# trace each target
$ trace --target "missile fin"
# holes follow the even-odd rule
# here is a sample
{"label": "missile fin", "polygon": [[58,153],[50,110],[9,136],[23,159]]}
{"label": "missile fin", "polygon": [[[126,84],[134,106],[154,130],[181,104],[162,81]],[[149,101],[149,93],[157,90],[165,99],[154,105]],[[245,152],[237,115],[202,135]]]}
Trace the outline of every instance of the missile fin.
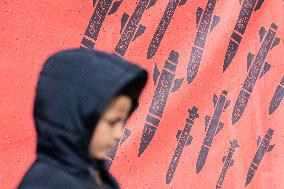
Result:
{"label": "missile fin", "polygon": [[215,15],[214,15],[211,25],[210,31],[211,33],[218,24],[220,20],[220,17]]}
{"label": "missile fin", "polygon": [[96,0],[93,0],[93,6],[95,6],[96,2]]}
{"label": "missile fin", "polygon": [[276,46],[280,43],[280,38],[276,37],[274,40],[272,45],[270,49],[274,48]]}
{"label": "missile fin", "polygon": [[159,79],[160,72],[156,64],[155,65],[154,72],[153,73],[153,77],[154,85],[158,84],[157,83],[158,77]]}
{"label": "missile fin", "polygon": [[259,78],[260,78],[265,74],[266,74],[269,69],[270,69],[271,65],[269,63],[265,62],[265,64],[263,68]]}
{"label": "missile fin", "polygon": [[122,0],[118,1],[117,1],[113,3],[112,7],[109,12],[108,15],[114,14],[118,9],[120,5],[122,2]]}
{"label": "missile fin", "polygon": [[251,66],[251,64],[253,60],[255,55],[249,52],[247,56],[247,72]]}
{"label": "missile fin", "polygon": [[224,109],[225,109],[230,105],[231,101],[229,100],[227,100],[225,104]]}
{"label": "missile fin", "polygon": [[275,145],[276,144],[272,145],[269,145],[268,150],[267,148],[267,152],[271,152],[273,149]]}
{"label": "missile fin", "polygon": [[181,134],[181,130],[178,130],[177,134],[176,135],[176,139],[178,140]]}
{"label": "missile fin", "polygon": [[124,133],[124,135],[122,139],[121,140],[120,145],[124,142],[125,142],[126,139],[130,136],[131,132],[129,129],[125,128]]}
{"label": "missile fin", "polygon": [[220,130],[224,127],[224,123],[220,122],[219,122],[215,136],[219,133]]}
{"label": "missile fin", "polygon": [[214,107],[215,107],[218,100],[218,98],[216,94],[214,94],[213,99]]}
{"label": "missile fin", "polygon": [[148,9],[155,5],[157,1],[158,0],[150,0],[149,5],[148,3],[147,9]]}
{"label": "missile fin", "polygon": [[222,161],[224,163],[226,159],[226,156],[223,156]]}
{"label": "missile fin", "polygon": [[180,0],[179,5],[180,6],[185,5],[187,1],[188,0]]}
{"label": "missile fin", "polygon": [[254,11],[255,11],[261,8],[262,4],[263,4],[264,0],[258,0],[258,1],[254,9]]}
{"label": "missile fin", "polygon": [[122,14],[121,23],[121,27],[120,34],[121,34],[126,24],[128,19],[129,19],[129,15],[128,14],[124,12],[123,16]]}
{"label": "missile fin", "polygon": [[179,78],[181,79],[176,79],[174,82],[174,84],[172,88],[171,92],[174,92],[178,90],[182,84],[184,79],[185,78]]}
{"label": "missile fin", "polygon": [[196,12],[196,28],[197,28],[201,18],[203,11],[204,10],[200,7],[199,6]]}
{"label": "missile fin", "polygon": [[190,145],[192,141],[193,137],[190,135],[189,134],[188,139],[186,145]]}
{"label": "missile fin", "polygon": [[263,39],[265,35],[266,31],[267,30],[263,27],[261,27],[259,31],[260,41],[260,43]]}
{"label": "missile fin", "polygon": [[140,24],[138,28],[132,41],[136,40],[136,39],[144,33],[146,28],[144,25]]}
{"label": "missile fin", "polygon": [[231,160],[230,165],[231,166],[233,166],[234,162],[234,160]]}

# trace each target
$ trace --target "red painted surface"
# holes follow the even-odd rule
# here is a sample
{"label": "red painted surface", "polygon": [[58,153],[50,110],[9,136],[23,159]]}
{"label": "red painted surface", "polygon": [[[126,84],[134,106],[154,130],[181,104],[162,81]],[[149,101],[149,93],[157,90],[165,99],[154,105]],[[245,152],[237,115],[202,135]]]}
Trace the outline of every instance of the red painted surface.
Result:
{"label": "red painted surface", "polygon": [[[253,12],[236,55],[228,69],[223,73],[223,63],[228,44],[241,7],[238,1],[218,1],[215,7],[214,14],[220,16],[220,22],[208,36],[205,46],[198,74],[192,83],[188,84],[186,80],[187,65],[197,30],[195,18],[196,9],[200,7],[205,8],[207,0],[197,1],[189,1],[183,6],[178,7],[155,56],[151,60],[147,59],[147,49],[167,5],[168,1],[159,1],[152,7],[146,10],[140,22],[146,27],[145,33],[131,43],[124,57],[138,63],[149,71],[150,78],[146,88],[140,100],[139,108],[128,122],[126,127],[131,131],[131,135],[119,148],[110,171],[115,175],[123,188],[211,188],[215,187],[223,166],[222,158],[226,155],[231,139],[237,139],[240,146],[233,155],[234,165],[229,168],[222,188],[245,188],[244,186],[248,169],[257,149],[256,139],[259,135],[263,138],[268,128],[274,129],[274,134],[270,144],[276,144],[271,152],[265,154],[257,171],[247,188],[284,188],[284,127],[284,101],[274,113],[269,115],[268,110],[271,99],[284,74],[283,44],[284,36],[283,25],[284,21],[283,0],[265,0],[260,10]],[[80,46],[81,40],[94,10],[91,0],[74,1],[36,0],[10,1],[0,1],[0,29],[1,33],[0,60],[0,115],[1,119],[0,128],[0,188],[15,188],[23,175],[35,157],[35,143],[36,137],[32,117],[32,109],[35,87],[39,71],[45,59],[51,54],[61,49]],[[155,62],[161,71],[171,50],[179,52],[179,62],[176,73],[176,78],[186,78],[178,91],[170,94],[158,129],[152,141],[141,157],[137,156],[146,116],[148,112],[155,88],[152,78]],[[261,44],[258,33],[261,26],[268,30],[272,22],[278,26],[276,36],[281,39],[280,44],[269,51],[266,61],[271,64],[270,70],[260,79],[256,83],[242,118],[233,126],[231,121],[233,108],[245,79],[247,75],[246,64],[248,51],[257,54]],[[230,107],[221,115],[221,119],[224,123],[224,127],[214,139],[205,165],[198,175],[195,171],[195,166],[202,143],[205,136],[204,125],[204,119],[206,115],[212,116],[214,109],[212,98],[215,93],[218,97],[223,89],[228,91],[227,98],[232,101]],[[125,11],[131,16],[136,6],[135,1],[123,1],[116,13],[107,17],[103,23],[95,48],[113,52],[120,37],[120,19]],[[190,133],[193,137],[192,143],[184,149],[173,179],[170,184],[166,184],[165,179],[168,167],[177,144],[176,136],[177,130],[183,129],[188,109],[197,106],[200,117],[195,121]]]}

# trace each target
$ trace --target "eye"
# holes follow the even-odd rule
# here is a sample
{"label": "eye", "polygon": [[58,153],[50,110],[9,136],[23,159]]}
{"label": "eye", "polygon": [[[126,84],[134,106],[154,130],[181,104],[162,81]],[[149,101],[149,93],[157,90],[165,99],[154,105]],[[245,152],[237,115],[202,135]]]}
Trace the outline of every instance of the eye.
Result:
{"label": "eye", "polygon": [[119,123],[117,121],[113,120],[109,120],[108,123],[109,125],[113,126],[117,123]]}
{"label": "eye", "polygon": [[121,125],[125,125],[126,121],[126,120],[119,119],[116,119],[112,120],[106,120],[107,123],[112,127],[116,126],[118,123],[123,124]]}

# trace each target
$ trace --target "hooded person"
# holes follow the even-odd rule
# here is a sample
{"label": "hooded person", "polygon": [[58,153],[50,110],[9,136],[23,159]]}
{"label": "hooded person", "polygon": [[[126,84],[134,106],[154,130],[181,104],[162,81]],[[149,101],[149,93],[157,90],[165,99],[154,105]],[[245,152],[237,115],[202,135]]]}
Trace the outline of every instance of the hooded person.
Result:
{"label": "hooded person", "polygon": [[73,189],[120,188],[116,181],[106,169],[104,157],[119,140],[122,136],[125,122],[137,106],[139,97],[147,81],[147,72],[139,66],[126,61],[115,55],[97,51],[82,48],[78,48],[59,52],[51,56],[44,65],[40,74],[37,86],[33,113],[37,135],[37,142],[36,159],[32,165],[26,173],[18,187],[20,189]]}

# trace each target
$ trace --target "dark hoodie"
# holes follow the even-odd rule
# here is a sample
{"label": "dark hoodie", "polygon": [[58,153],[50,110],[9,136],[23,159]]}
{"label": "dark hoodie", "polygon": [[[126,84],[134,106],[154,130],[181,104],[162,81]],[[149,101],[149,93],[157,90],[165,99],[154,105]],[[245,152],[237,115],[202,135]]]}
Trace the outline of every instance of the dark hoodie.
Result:
{"label": "dark hoodie", "polygon": [[[97,122],[102,114],[104,110],[111,100],[123,90],[130,88],[132,101],[136,104],[140,94],[146,83],[147,79],[147,72],[139,66],[128,62],[115,55],[109,54],[102,52],[80,48],[60,52],[53,55],[46,61],[40,74],[37,86],[34,107],[34,117],[37,135],[37,156],[35,161],[25,175],[18,189],[90,189],[99,188],[92,173],[95,170],[100,172],[105,188],[119,188],[114,178],[109,174],[104,165],[104,161],[94,160],[90,159],[88,151],[90,141]],[[133,105],[131,111],[134,111],[136,105]]]}

